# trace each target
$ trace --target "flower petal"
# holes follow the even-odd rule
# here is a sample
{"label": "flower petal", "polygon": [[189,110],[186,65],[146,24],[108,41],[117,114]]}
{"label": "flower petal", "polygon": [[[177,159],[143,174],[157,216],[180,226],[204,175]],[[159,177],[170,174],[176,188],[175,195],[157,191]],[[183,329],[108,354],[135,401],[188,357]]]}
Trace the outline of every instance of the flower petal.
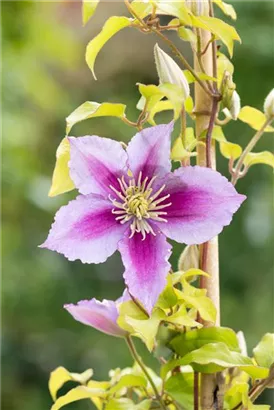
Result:
{"label": "flower petal", "polygon": [[71,304],[67,304],[63,307],[73,316],[75,320],[92,327],[107,334],[119,337],[124,337],[127,333],[118,326],[117,321],[118,315],[118,311],[115,301],[105,300],[101,302],[93,298],[94,299],[79,301],[77,305]]}
{"label": "flower petal", "polygon": [[171,250],[171,246],[166,240],[164,236],[159,232],[155,237],[151,234],[147,234],[145,240],[142,240],[142,235],[136,232],[132,238],[126,237],[120,242],[118,247],[121,254],[123,263],[125,267],[124,279],[130,293],[134,297],[140,301],[150,314],[152,309],[165,286],[166,282],[166,277],[170,268],[168,261]]}
{"label": "flower petal", "polygon": [[190,245],[204,243],[220,233],[224,227],[230,224],[234,213],[236,212],[246,197],[237,193],[233,185],[224,177],[219,173],[208,168],[196,166],[194,167],[186,167],[177,169],[173,174],[169,174],[165,182],[166,186],[164,194],[170,194],[170,196],[165,202],[171,202],[171,206],[166,208],[167,214],[165,217],[167,222],[156,223],[166,236],[178,242]]}
{"label": "flower petal", "polygon": [[47,239],[41,247],[56,251],[66,256],[69,260],[73,261],[79,259],[84,263],[99,263],[103,262],[114,253],[117,248],[118,241],[123,237],[123,233],[128,229],[127,224],[123,225],[116,221],[114,216],[111,211],[113,207],[110,201],[100,196],[91,194],[87,196],[79,196],[67,205],[62,207],[56,214],[55,219]]}
{"label": "flower petal", "polygon": [[152,178],[154,175],[163,176],[171,171],[170,152],[171,135],[173,128],[173,121],[172,123],[159,125],[154,127],[147,128],[141,131],[134,136],[128,146],[127,151],[129,159],[129,167],[136,179],[141,171],[144,177]]}
{"label": "flower petal", "polygon": [[127,173],[127,154],[120,143],[111,139],[94,136],[86,136],[84,137],[69,137],[71,159],[69,165],[71,178],[79,190],[79,192],[85,195],[90,193],[101,194],[105,196],[113,192],[108,188],[111,185],[118,189],[117,177]]}

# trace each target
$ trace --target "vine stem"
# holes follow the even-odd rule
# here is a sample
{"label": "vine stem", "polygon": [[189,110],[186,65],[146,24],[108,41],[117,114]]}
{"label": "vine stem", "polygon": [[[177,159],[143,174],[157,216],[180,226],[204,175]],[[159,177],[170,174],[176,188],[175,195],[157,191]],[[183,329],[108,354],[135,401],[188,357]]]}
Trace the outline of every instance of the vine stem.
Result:
{"label": "vine stem", "polygon": [[150,375],[146,368],[146,367],[142,360],[137,351],[134,343],[131,337],[129,336],[128,335],[125,339],[130,352],[133,358],[138,364],[142,370],[151,386],[159,403],[161,409],[166,410],[166,407],[159,393],[157,388]]}
{"label": "vine stem", "polygon": [[260,139],[268,125],[270,125],[273,120],[274,120],[274,116],[268,118],[263,125],[260,130],[257,131],[257,132],[250,141],[244,150],[240,157],[234,170],[232,170],[232,176],[231,183],[235,186],[240,176],[241,169],[244,163],[244,161],[246,157],[252,150],[257,143]]}

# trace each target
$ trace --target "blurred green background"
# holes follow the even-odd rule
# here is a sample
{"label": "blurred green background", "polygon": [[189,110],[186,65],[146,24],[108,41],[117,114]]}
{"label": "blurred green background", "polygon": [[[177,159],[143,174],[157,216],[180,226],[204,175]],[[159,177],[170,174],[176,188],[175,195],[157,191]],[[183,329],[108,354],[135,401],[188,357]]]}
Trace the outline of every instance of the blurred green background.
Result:
{"label": "blurred green background", "polygon": [[[2,41],[3,83],[3,165],[2,192],[3,214],[3,271],[2,294],[3,333],[2,354],[2,403],[5,410],[36,410],[49,409],[51,404],[47,383],[50,371],[60,365],[78,373],[92,366],[97,379],[107,378],[108,369],[130,365],[131,359],[122,340],[112,338],[75,322],[61,306],[65,303],[94,297],[116,299],[123,291],[123,268],[118,253],[102,265],[84,265],[79,262],[69,263],[63,256],[37,247],[46,237],[56,210],[74,196],[75,192],[51,199],[47,197],[55,160],[55,151],[65,132],[65,117],[85,100],[119,102],[128,104],[128,118],[135,119],[137,115],[136,104],[138,97],[136,82],[157,83],[152,51],[157,38],[139,33],[132,29],[125,29],[109,42],[100,54],[96,63],[97,83],[93,78],[84,60],[85,45],[98,31],[109,14],[123,14],[124,8],[120,2],[102,2],[97,9],[96,15],[86,27],[82,28],[80,2],[12,2],[2,2],[3,37]],[[239,181],[238,190],[248,196],[248,200],[236,215],[231,226],[226,228],[220,238],[221,293],[222,299],[222,324],[245,332],[250,353],[262,335],[273,328],[273,249],[270,242],[273,237],[271,210],[272,206],[271,169],[265,166],[254,166],[244,180]],[[235,80],[244,105],[248,104],[262,109],[264,98],[273,86],[273,2],[253,2],[237,1],[235,5],[238,15],[237,27],[244,45],[236,45],[234,63],[236,67]],[[90,120],[74,128],[74,135],[96,134],[128,142],[134,131],[116,119],[103,119]],[[246,145],[253,132],[248,126],[239,123],[226,126],[226,135],[231,141]],[[266,134],[256,150],[270,149],[272,135]],[[227,161],[218,156],[219,170],[227,176]],[[174,267],[182,246],[176,245],[172,260]],[[92,404],[80,402],[69,408],[86,409]],[[185,42],[177,42],[184,53],[190,55]],[[262,400],[269,403],[270,395]]]}

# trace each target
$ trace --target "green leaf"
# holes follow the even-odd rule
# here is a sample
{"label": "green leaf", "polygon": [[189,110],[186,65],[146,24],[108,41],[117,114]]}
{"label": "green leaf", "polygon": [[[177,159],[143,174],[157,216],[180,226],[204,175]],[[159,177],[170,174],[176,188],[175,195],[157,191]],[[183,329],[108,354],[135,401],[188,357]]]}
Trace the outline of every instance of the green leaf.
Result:
{"label": "green leaf", "polygon": [[160,308],[163,309],[168,309],[176,305],[177,301],[178,301],[177,297],[173,288],[172,279],[171,275],[168,275],[167,280],[167,284],[164,290],[160,295],[159,297],[156,305]]}
{"label": "green leaf", "polygon": [[79,386],[70,390],[68,393],[63,396],[59,397],[51,408],[51,410],[58,410],[62,407],[73,402],[78,401],[84,399],[90,399],[98,397],[102,397],[105,395],[105,391],[100,389],[92,389],[85,386]]}
{"label": "green leaf", "polygon": [[[154,118],[156,114],[161,112],[164,111],[173,110],[173,106],[171,102],[169,100],[165,100],[163,101],[158,101],[151,109],[148,116],[147,121],[152,125],[156,125]],[[143,98],[142,96],[141,98]],[[137,108],[139,108],[138,106]],[[142,107],[141,109],[143,109]]]}
{"label": "green leaf", "polygon": [[[260,130],[263,126],[267,120],[265,114],[255,108],[254,108],[250,106],[246,106],[241,109],[241,110],[238,117],[240,120],[246,123],[251,127],[256,130]],[[265,130],[265,132],[273,132],[274,128],[270,126],[268,126]]]}
{"label": "green leaf", "polygon": [[99,1],[100,0],[82,0],[82,20],[84,27],[86,24],[93,15],[98,5]]}
{"label": "green leaf", "polygon": [[226,368],[237,367],[247,373],[252,377],[258,379],[268,378],[269,370],[263,367],[255,366],[251,358],[241,355],[240,353],[229,350],[226,344],[222,343],[209,343],[196,350],[189,353],[179,361],[180,365],[186,365],[190,364],[195,370],[204,373],[214,373]]}
{"label": "green leaf", "polygon": [[66,192],[70,191],[76,187],[70,177],[68,163],[70,159],[70,145],[68,139],[64,138],[61,142],[57,149],[56,154],[56,162],[53,174],[51,187],[48,196],[53,197]]}
{"label": "green leaf", "polygon": [[148,318],[146,314],[140,309],[136,305],[133,301],[128,301],[123,303],[119,307],[119,316],[117,322],[122,329],[126,330],[130,333],[142,339],[145,344],[150,351],[153,349],[156,335],[158,330],[159,325],[161,321],[165,316],[164,312],[159,309],[154,309],[151,316]]}
{"label": "green leaf", "polygon": [[271,366],[274,362],[274,334],[268,333],[263,336],[263,337],[259,343],[253,350],[254,357],[259,366],[266,367],[270,368]]}
{"label": "green leaf", "polygon": [[164,320],[164,321],[175,325],[181,327],[187,327],[191,328],[192,327],[199,327],[203,326],[199,323],[193,318],[191,316],[190,312],[188,312],[185,306],[181,305],[178,310],[174,313],[170,315],[166,316],[166,318],[162,320]]}
{"label": "green leaf", "polygon": [[221,0],[213,0],[216,5],[223,11],[223,13],[230,17],[234,20],[236,20],[237,19],[237,15],[233,6],[224,2]]}
{"label": "green leaf", "polygon": [[176,293],[179,300],[183,300],[187,305],[194,308],[199,312],[201,317],[205,320],[210,322],[215,323],[216,319],[216,309],[211,299],[206,296],[206,290],[202,289],[198,289],[188,284],[185,279],[183,282],[184,291],[183,292],[177,289],[176,288]]}
{"label": "green leaf", "polygon": [[124,388],[137,387],[145,387],[147,386],[147,382],[144,376],[139,376],[131,374],[126,374],[128,375],[123,375],[118,382],[118,383],[113,386],[107,393],[112,395],[120,390]]}
{"label": "green leaf", "polygon": [[254,153],[248,153],[245,158],[244,160],[244,164],[249,167],[256,164],[263,164],[268,165],[272,167],[274,167],[274,156],[271,152],[267,151],[262,151],[264,152]]}
{"label": "green leaf", "polygon": [[131,7],[135,13],[137,15],[142,19],[148,16],[152,11],[152,6],[151,2],[143,3],[145,2],[140,2],[140,0],[133,0],[131,3]]}
{"label": "green leaf", "polygon": [[152,85],[146,85],[138,83],[140,93],[145,100],[145,105],[143,99],[140,100],[137,107],[138,109],[142,109],[145,107],[147,112],[149,113],[155,109],[155,107],[163,97],[167,97],[171,104],[174,111],[174,119],[177,119],[179,116],[185,99],[183,90],[178,89],[177,85],[167,83],[158,85],[160,86]]}
{"label": "green leaf", "polygon": [[221,153],[224,157],[229,159],[231,158],[234,160],[240,157],[242,152],[242,149],[240,145],[232,143],[227,141],[222,141],[224,142],[220,142],[220,149]]}
{"label": "green leaf", "polygon": [[182,405],[185,410],[193,410],[194,406],[193,401],[193,390],[194,380],[193,373],[177,373],[176,375],[172,376],[166,381],[165,386],[165,391],[175,400]]}
{"label": "green leaf", "polygon": [[230,56],[232,56],[233,52],[234,40],[241,42],[241,40],[237,32],[234,27],[229,25],[221,20],[214,17],[202,16],[197,17],[192,15],[191,18],[193,26],[201,28],[209,31],[216,36],[216,38],[222,41],[226,46],[229,52]]}
{"label": "green leaf", "polygon": [[177,336],[171,340],[170,345],[175,352],[180,356],[184,356],[188,353],[201,347],[207,344],[212,343],[221,342],[226,344],[229,349],[235,351],[239,351],[238,341],[235,333],[232,329],[228,328],[220,327],[212,327],[208,328],[204,328],[192,330],[185,333]]}
{"label": "green leaf", "polygon": [[105,410],[149,410],[151,404],[151,400],[145,400],[135,405],[133,401],[127,398],[121,398],[117,399],[113,399],[109,401],[106,405]]}
{"label": "green leaf", "polygon": [[81,105],[72,112],[66,119],[66,125],[67,123],[66,132],[68,134],[73,126],[78,123],[84,120],[91,118],[107,116],[114,117],[123,118],[125,115],[125,111],[126,107],[124,104],[114,103],[102,103],[100,104],[96,102],[87,101]]}
{"label": "green leaf", "polygon": [[[212,132],[212,139],[213,139],[219,142],[225,142],[227,141],[225,136],[224,134],[221,126],[214,126]],[[199,140],[200,139],[205,139],[207,134],[207,130],[204,130],[200,136]]]}
{"label": "green leaf", "polygon": [[174,114],[174,119],[176,120],[180,115],[185,98],[184,92],[182,89],[178,89],[178,86],[174,84],[170,84],[166,83],[165,84],[161,84],[159,85],[159,89],[163,94],[165,96],[168,98],[173,106]]}
{"label": "green leaf", "polygon": [[229,72],[231,75],[232,76],[234,72],[234,67],[230,60],[227,57],[227,56],[219,52],[217,55],[217,73],[218,83],[218,87],[220,87],[222,82],[223,78],[225,72]]}
{"label": "green leaf", "polygon": [[233,384],[225,393],[224,399],[225,403],[224,409],[232,409],[238,405],[242,402],[244,398],[247,398],[249,387],[248,383],[244,382],[245,383],[240,383],[236,382],[238,383]]}
{"label": "green leaf", "polygon": [[[187,70],[183,70],[183,72],[185,76],[186,77],[189,84],[196,82],[197,80],[194,76],[190,71],[186,69]],[[206,74],[202,72],[196,72],[196,73],[200,80],[216,81],[215,80],[217,79],[213,77]]]}
{"label": "green leaf", "polygon": [[111,38],[118,32],[124,28],[129,26],[133,20],[129,18],[121,16],[111,16],[106,22],[103,27],[101,32],[94,38],[89,42],[86,51],[86,61],[89,67],[92,72],[95,79],[96,77],[94,71],[94,64],[97,56],[99,52],[107,41]]}
{"label": "green leaf", "polygon": [[74,381],[82,384],[86,384],[88,380],[92,377],[93,373],[93,369],[89,369],[84,372],[80,374],[76,373],[71,373],[66,369],[63,367],[58,367],[53,371],[51,372],[49,382],[49,390],[52,397],[55,402],[56,399],[58,390],[67,382],[70,381]]}
{"label": "green leaf", "polygon": [[182,40],[187,41],[192,43],[196,43],[197,39],[197,38],[192,29],[182,26],[178,28],[178,35]]}
{"label": "green leaf", "polygon": [[188,281],[190,280],[188,279],[199,276],[204,276],[209,277],[211,276],[207,273],[199,269],[195,268],[191,268],[186,271],[179,271],[172,274],[172,278],[173,284],[179,283],[180,282],[184,283],[186,279]]}
{"label": "green leaf", "polygon": [[157,6],[157,14],[163,14],[177,17],[182,24],[185,25],[191,26],[191,20],[187,6],[180,1],[176,2],[169,2],[162,0],[154,0],[154,2]]}

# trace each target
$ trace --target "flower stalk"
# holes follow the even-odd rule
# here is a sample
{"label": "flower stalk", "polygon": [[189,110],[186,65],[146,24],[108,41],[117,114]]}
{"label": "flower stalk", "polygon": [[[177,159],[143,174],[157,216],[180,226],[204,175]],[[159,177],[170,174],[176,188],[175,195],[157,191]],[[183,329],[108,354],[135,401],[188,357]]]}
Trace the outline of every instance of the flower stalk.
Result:
{"label": "flower stalk", "polygon": [[125,338],[125,339],[130,352],[133,358],[138,364],[145,375],[153,390],[156,398],[159,403],[161,409],[166,410],[166,407],[158,390],[150,375],[145,366],[135,347],[134,343],[131,337],[129,336]]}

